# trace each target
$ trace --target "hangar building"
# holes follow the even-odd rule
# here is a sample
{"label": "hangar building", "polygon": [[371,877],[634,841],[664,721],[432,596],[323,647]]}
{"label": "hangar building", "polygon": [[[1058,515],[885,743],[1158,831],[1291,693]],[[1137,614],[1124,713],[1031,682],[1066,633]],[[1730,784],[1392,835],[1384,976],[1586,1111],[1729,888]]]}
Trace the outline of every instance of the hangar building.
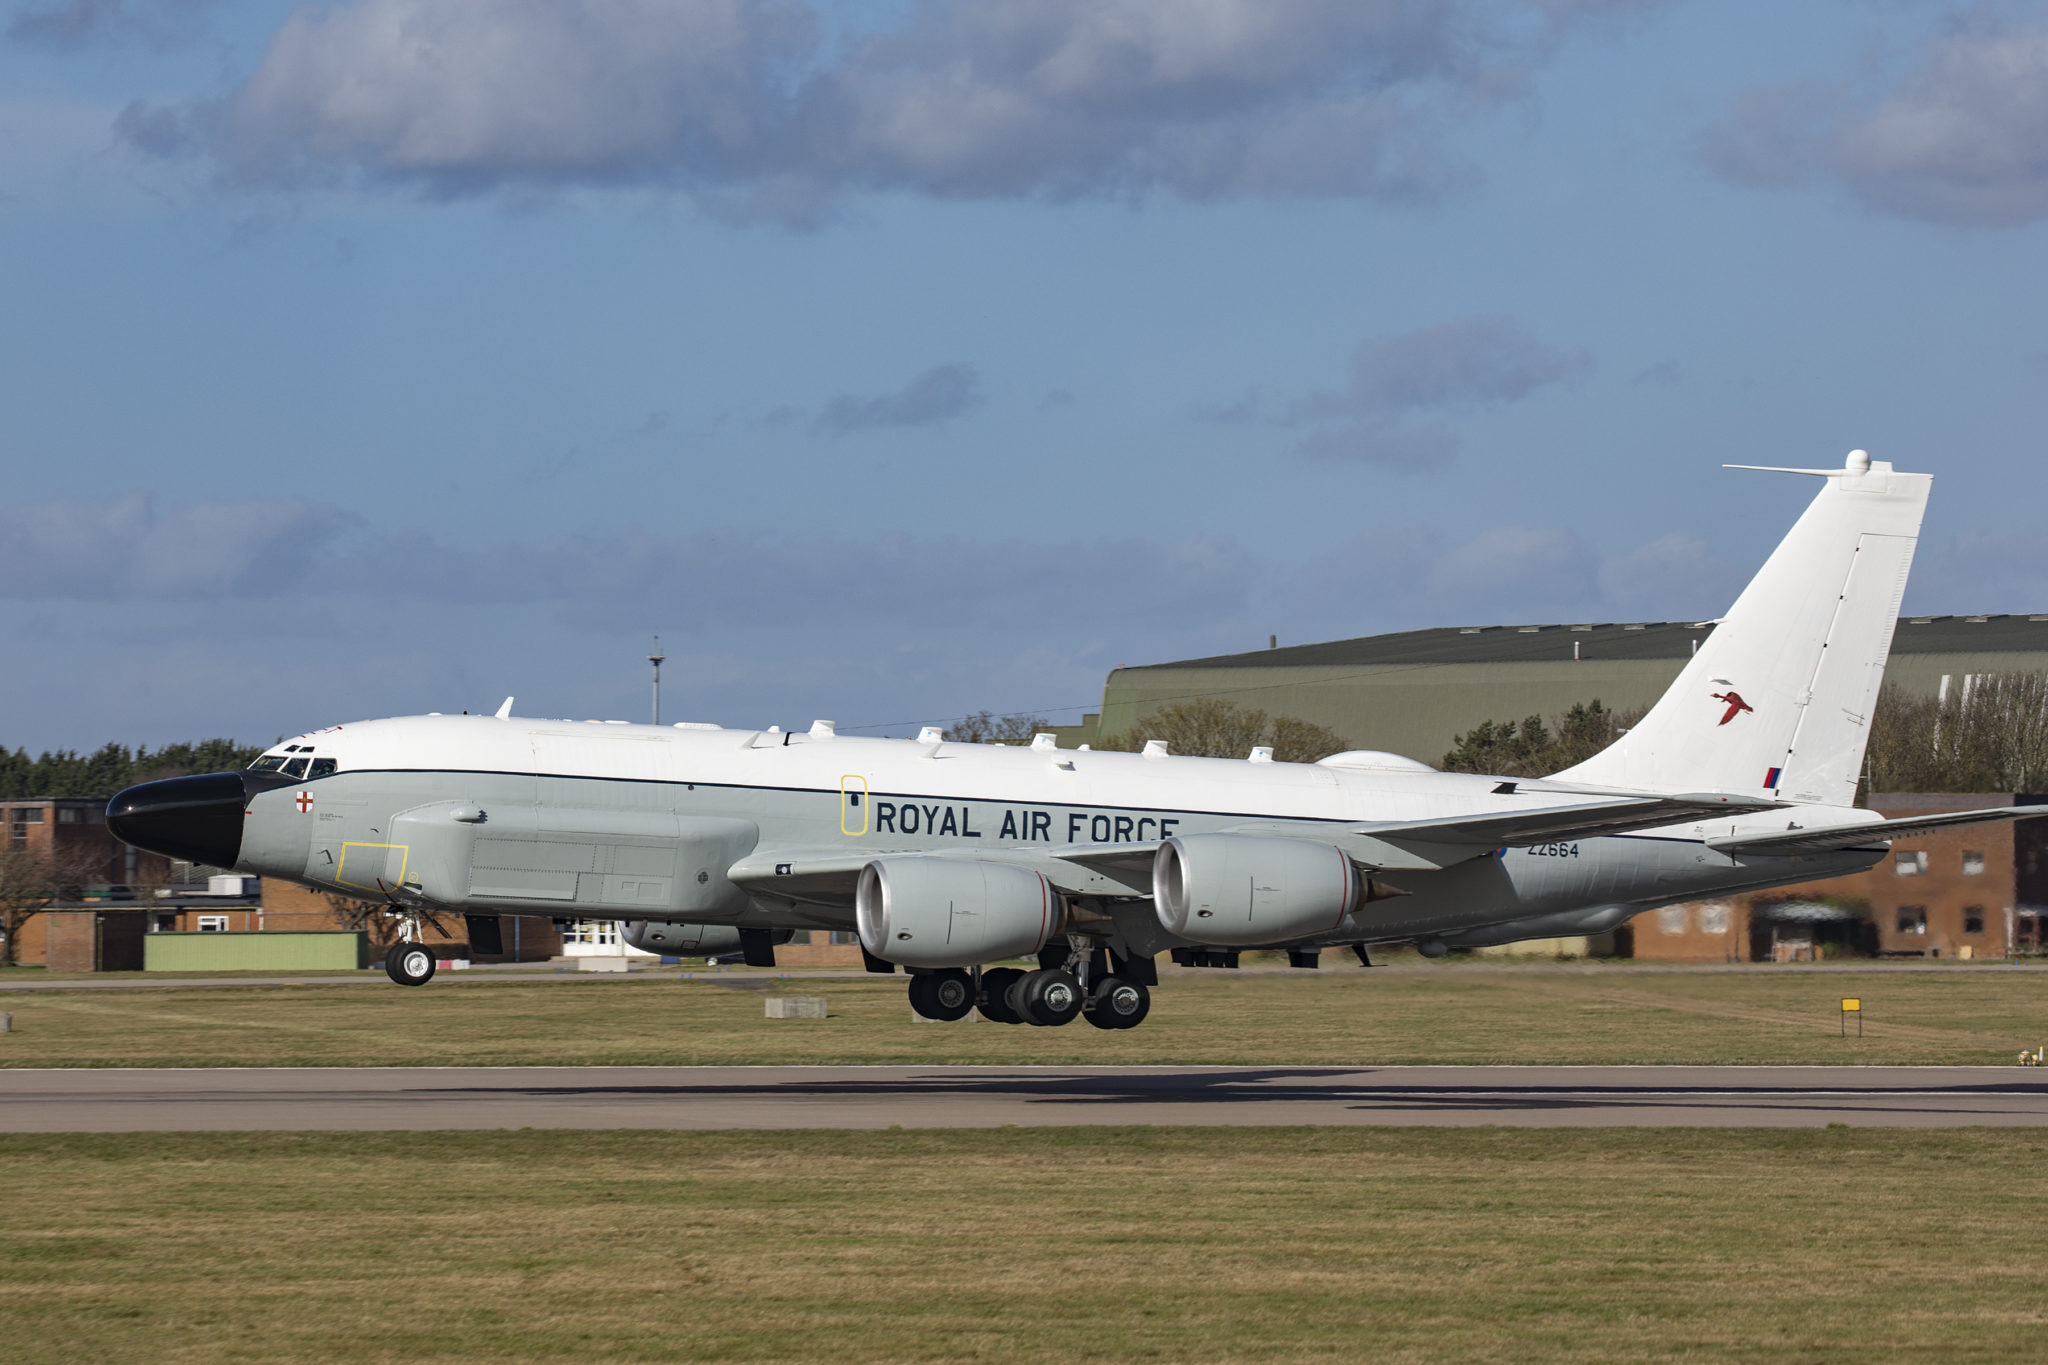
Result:
{"label": "hangar building", "polygon": [[[1176,702],[1214,698],[1327,726],[1358,748],[1387,750],[1434,763],[1481,721],[1557,715],[1576,703],[1598,699],[1611,709],[1647,708],[1667,689],[1714,623],[1641,622],[1437,628],[1118,669],[1107,677],[1100,715],[1062,731],[1062,743],[1075,744],[1127,732],[1147,713]],[[1886,681],[1915,693],[1936,695],[1947,678],[1976,673],[2048,670],[2048,614],[1901,617],[1894,639]]]}

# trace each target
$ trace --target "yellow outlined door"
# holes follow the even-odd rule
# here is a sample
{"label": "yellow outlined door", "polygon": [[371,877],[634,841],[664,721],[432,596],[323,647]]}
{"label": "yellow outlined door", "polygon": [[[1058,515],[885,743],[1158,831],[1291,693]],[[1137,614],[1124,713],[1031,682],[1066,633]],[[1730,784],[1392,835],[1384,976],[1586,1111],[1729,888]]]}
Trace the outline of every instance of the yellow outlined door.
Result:
{"label": "yellow outlined door", "polygon": [[866,835],[870,827],[870,802],[866,778],[860,775],[843,775],[841,783],[841,833],[850,836]]}

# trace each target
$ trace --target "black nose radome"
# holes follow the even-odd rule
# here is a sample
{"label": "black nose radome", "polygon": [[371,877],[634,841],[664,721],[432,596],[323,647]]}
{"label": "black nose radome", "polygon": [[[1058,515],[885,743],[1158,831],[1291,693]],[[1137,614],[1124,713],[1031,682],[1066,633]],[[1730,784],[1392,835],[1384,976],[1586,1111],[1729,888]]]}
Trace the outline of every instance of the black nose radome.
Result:
{"label": "black nose radome", "polygon": [[177,859],[224,868],[233,868],[239,856],[247,791],[241,772],[226,772],[172,778],[139,784],[122,791],[109,803],[105,819],[110,832],[129,845]]}

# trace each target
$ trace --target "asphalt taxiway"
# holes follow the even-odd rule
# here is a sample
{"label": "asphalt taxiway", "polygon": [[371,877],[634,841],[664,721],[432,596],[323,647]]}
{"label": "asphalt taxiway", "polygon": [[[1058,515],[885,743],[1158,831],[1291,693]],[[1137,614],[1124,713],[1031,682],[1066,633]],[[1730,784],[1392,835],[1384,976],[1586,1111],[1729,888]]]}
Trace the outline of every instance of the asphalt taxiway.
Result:
{"label": "asphalt taxiway", "polygon": [[2048,1071],[2011,1067],[1416,1066],[1412,1067],[775,1067],[59,1069],[0,1069],[0,1132],[333,1130],[865,1128],[1121,1125],[1770,1126],[2048,1126]]}

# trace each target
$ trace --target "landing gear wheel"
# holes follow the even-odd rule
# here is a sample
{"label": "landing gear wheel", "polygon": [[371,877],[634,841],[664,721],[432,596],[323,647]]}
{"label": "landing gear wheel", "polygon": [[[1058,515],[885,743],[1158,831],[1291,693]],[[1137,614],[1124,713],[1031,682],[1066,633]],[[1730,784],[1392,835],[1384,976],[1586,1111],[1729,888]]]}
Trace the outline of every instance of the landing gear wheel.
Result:
{"label": "landing gear wheel", "polygon": [[957,968],[913,976],[909,985],[909,997],[913,1010],[924,1018],[949,1022],[964,1018],[974,1007],[973,986],[967,974]]}
{"label": "landing gear wheel", "polygon": [[431,950],[419,944],[401,942],[392,946],[387,956],[385,965],[387,973],[394,982],[401,985],[416,986],[425,984],[435,973],[436,961]]}
{"label": "landing gear wheel", "polygon": [[1078,981],[1073,974],[1063,969],[1032,971],[1011,988],[1011,1004],[1026,1023],[1041,1026],[1059,1026],[1070,1022],[1081,1014],[1084,997]]}
{"label": "landing gear wheel", "polygon": [[1143,984],[1129,978],[1112,975],[1099,978],[1091,988],[1086,1016],[1091,1025],[1104,1029],[1129,1029],[1142,1022],[1149,1012],[1149,992]]}
{"label": "landing gear wheel", "polygon": [[983,972],[981,977],[984,998],[979,1007],[984,1017],[994,1022],[1009,1024],[1021,1024],[1025,1021],[1015,1011],[1008,1000],[1011,986],[1024,977],[1025,973],[1015,968],[998,968]]}

